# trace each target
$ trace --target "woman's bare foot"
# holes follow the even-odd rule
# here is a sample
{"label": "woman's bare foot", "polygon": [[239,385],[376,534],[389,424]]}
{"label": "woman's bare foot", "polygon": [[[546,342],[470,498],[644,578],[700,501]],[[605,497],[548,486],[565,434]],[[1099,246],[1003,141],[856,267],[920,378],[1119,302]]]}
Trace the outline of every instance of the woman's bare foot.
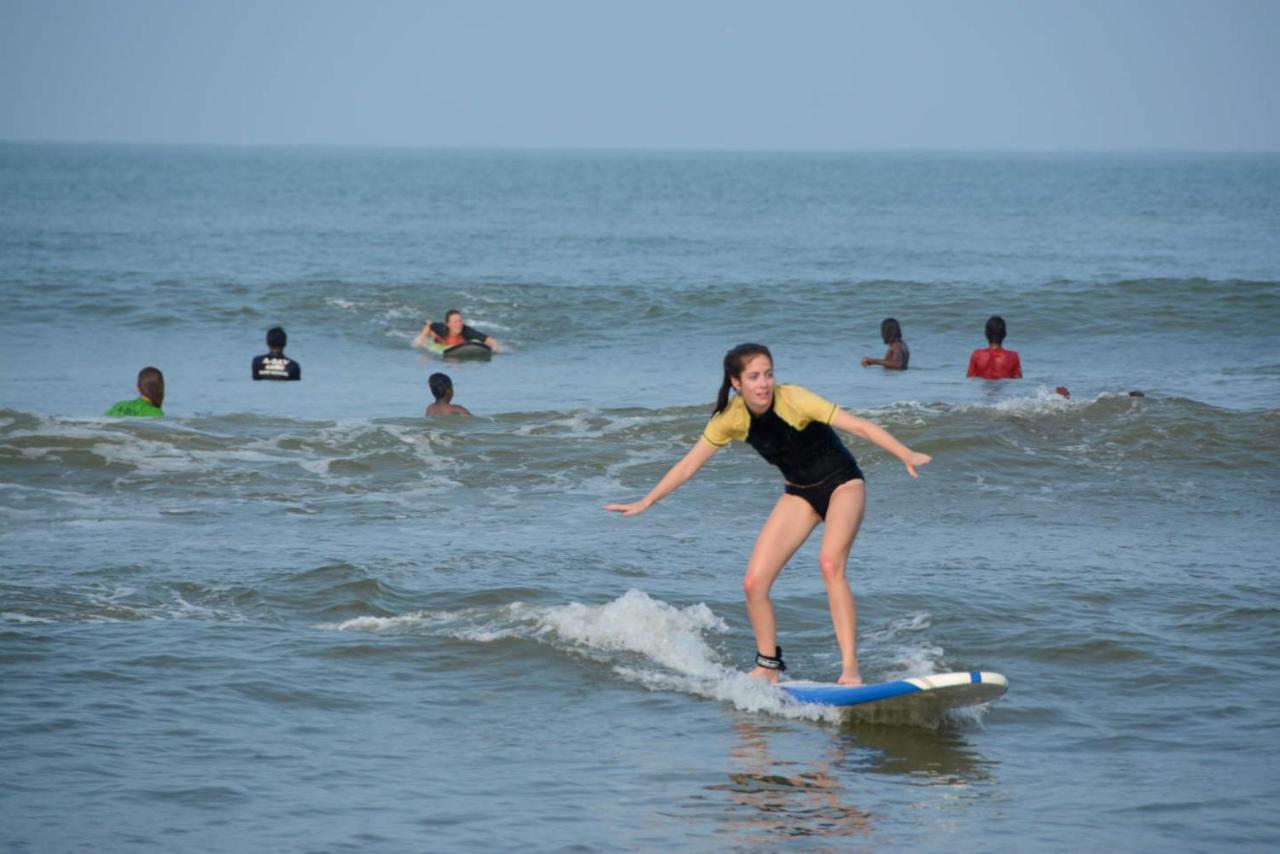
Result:
{"label": "woman's bare foot", "polygon": [[778,671],[776,670],[758,666],[753,669],[749,675],[753,678],[762,678],[772,684],[778,683]]}
{"label": "woman's bare foot", "polygon": [[864,684],[857,669],[851,671],[845,670],[837,681],[837,684],[848,686],[859,686]]}

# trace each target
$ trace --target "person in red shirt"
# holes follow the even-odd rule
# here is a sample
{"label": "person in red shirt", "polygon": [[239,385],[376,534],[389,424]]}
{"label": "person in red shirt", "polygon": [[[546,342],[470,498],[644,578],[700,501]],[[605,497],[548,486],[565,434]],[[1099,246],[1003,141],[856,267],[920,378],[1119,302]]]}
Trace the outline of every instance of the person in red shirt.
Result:
{"label": "person in red shirt", "polygon": [[971,356],[967,373],[967,377],[976,377],[990,380],[1023,378],[1018,352],[1004,349],[1002,345],[1006,335],[1006,323],[1000,316],[992,316],[986,321],[985,332],[989,347],[974,350]]}

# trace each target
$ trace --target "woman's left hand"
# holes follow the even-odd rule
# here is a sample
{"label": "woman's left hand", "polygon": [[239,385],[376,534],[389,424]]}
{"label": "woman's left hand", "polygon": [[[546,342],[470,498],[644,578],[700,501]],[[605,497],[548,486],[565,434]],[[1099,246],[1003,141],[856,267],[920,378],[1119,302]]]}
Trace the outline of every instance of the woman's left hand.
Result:
{"label": "woman's left hand", "polygon": [[625,516],[632,516],[643,512],[650,506],[643,500],[627,504],[607,504],[602,507],[608,511],[620,513]]}
{"label": "woman's left hand", "polygon": [[918,477],[917,471],[917,467],[921,467],[927,464],[931,461],[931,456],[927,454],[911,451],[903,461],[908,473],[914,478]]}

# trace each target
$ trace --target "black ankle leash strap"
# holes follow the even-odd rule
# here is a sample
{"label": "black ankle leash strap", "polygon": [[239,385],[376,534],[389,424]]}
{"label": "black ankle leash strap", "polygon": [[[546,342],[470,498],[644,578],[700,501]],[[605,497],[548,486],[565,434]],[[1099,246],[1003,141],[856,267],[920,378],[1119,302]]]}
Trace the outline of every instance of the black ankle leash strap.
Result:
{"label": "black ankle leash strap", "polygon": [[786,665],[782,658],[782,649],[778,645],[774,656],[768,656],[757,651],[755,661],[756,665],[767,669],[785,672],[787,669]]}

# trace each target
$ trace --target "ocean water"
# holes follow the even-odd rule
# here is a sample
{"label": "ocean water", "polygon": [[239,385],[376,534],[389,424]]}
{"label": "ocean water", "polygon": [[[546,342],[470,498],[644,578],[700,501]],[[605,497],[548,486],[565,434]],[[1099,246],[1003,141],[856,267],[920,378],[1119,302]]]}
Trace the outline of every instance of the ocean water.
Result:
{"label": "ocean water", "polygon": [[[0,145],[0,766],[0,848],[7,851],[922,850],[1269,850],[1280,844],[1275,766],[1280,754],[1280,603],[1274,584],[1280,531],[1280,155],[842,154],[413,151]],[[914,482],[880,450],[849,440],[868,477],[869,511],[851,559],[864,676],[874,679],[978,668],[1006,674],[1011,690],[995,704],[940,719],[871,724],[788,703],[744,675],[754,650],[739,583],[756,532],[780,491],[778,474],[742,445],[721,453],[681,491],[636,519],[605,514],[602,503],[639,498],[700,435],[717,388],[723,351],[747,339],[771,346],[780,381],[803,383],[935,457]],[[816,539],[799,552],[773,589],[782,643],[796,678],[833,679],[840,668],[817,565]],[[510,350],[487,363],[444,363],[409,346],[423,321],[456,306]],[[1026,378],[1005,384],[965,380],[963,370],[990,313],[1004,315]],[[148,363],[166,373],[164,420],[100,418]],[[252,383],[248,366],[272,324],[286,327],[302,383]],[[913,354],[908,373],[862,369],[884,316],[899,318]],[[475,419],[423,419],[427,374],[446,370]]]}

